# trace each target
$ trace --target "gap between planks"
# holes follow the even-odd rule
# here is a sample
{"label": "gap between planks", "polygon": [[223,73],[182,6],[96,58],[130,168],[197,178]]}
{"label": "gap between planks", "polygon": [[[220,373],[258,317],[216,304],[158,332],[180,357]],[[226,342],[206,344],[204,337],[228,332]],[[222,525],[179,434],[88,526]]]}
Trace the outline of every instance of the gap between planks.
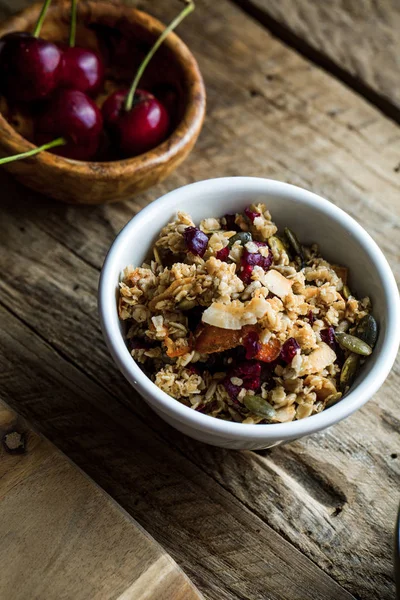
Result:
{"label": "gap between planks", "polygon": [[381,111],[381,113],[400,125],[400,108],[394,104],[386,97],[378,92],[358,77],[354,75],[330,58],[324,53],[316,49],[305,39],[297,34],[288,27],[275,19],[273,16],[267,13],[250,0],[229,0],[235,4],[244,12],[268,30],[270,34],[311,62],[337,79]]}

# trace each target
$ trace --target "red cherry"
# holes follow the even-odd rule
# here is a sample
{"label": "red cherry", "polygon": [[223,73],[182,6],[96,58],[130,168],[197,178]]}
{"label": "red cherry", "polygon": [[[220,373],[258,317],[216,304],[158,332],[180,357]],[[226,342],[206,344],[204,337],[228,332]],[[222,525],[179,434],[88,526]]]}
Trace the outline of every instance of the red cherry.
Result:
{"label": "red cherry", "polygon": [[62,70],[60,84],[61,86],[82,91],[90,95],[94,95],[100,91],[104,81],[105,70],[103,62],[96,52],[86,49],[78,47],[68,47],[64,49],[63,56]]}
{"label": "red cherry", "polygon": [[167,112],[163,105],[151,94],[143,90],[137,90],[132,108],[128,111],[123,107],[127,92],[123,91],[116,92],[109,97],[103,105],[102,111],[105,122],[110,128],[116,139],[122,154],[126,156],[134,156],[147,152],[161,143],[166,137],[168,133],[170,120]]}
{"label": "red cherry", "polygon": [[[122,90],[119,90],[111,94],[104,102],[101,109],[104,121],[104,125],[112,130],[115,126],[120,116],[124,109],[124,103],[128,92],[127,88]],[[135,95],[135,99],[141,100],[143,99],[153,97],[148,91],[137,89]]]}
{"label": "red cherry", "polygon": [[78,160],[90,160],[96,153],[99,145],[103,122],[101,113],[94,101],[81,91],[68,89],[59,89],[45,108],[43,113],[36,123],[36,142],[41,145],[60,136],[67,140],[67,144],[52,150],[55,154]]}
{"label": "red cherry", "polygon": [[2,90],[11,100],[28,102],[45,98],[55,89],[60,80],[62,60],[62,52],[55,44],[22,32],[14,32],[1,37],[0,60],[0,77]]}

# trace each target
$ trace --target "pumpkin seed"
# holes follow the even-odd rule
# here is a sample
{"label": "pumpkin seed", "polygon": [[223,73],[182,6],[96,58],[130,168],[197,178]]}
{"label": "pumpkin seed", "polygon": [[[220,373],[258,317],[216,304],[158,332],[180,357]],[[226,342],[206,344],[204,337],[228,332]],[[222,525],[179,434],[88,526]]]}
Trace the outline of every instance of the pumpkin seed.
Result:
{"label": "pumpkin seed", "polygon": [[236,241],[240,241],[241,245],[243,245],[243,246],[247,243],[252,241],[252,236],[250,232],[246,232],[242,231],[244,232],[239,232],[230,238],[229,239],[228,244],[230,249],[233,246]]}
{"label": "pumpkin seed", "polygon": [[329,408],[337,403],[341,399],[343,395],[342,392],[336,392],[338,393],[331,394],[327,399],[327,401],[325,405],[325,408]]}
{"label": "pumpkin seed", "polygon": [[347,285],[343,285],[343,295],[346,300],[348,300],[352,295],[350,289]]}
{"label": "pumpkin seed", "polygon": [[276,412],[274,408],[264,399],[258,395],[246,395],[243,399],[243,403],[250,412],[268,419],[272,419],[276,416]]}
{"label": "pumpkin seed", "polygon": [[287,252],[287,247],[283,241],[279,237],[275,236],[272,236],[268,238],[268,242],[270,247],[275,246],[276,249],[280,252]]}
{"label": "pumpkin seed", "polygon": [[368,314],[363,317],[359,322],[356,327],[354,332],[358,338],[365,342],[372,348],[374,347],[377,340],[378,334],[378,327],[377,323],[375,319],[372,315]]}
{"label": "pumpkin seed", "polygon": [[339,343],[343,348],[348,350],[353,353],[365,356],[369,356],[372,352],[372,348],[364,341],[358,337],[347,333],[341,332],[336,333],[336,338]]}
{"label": "pumpkin seed", "polygon": [[197,304],[195,300],[192,300],[184,299],[178,304],[178,308],[183,311],[190,310],[194,308]]}
{"label": "pumpkin seed", "polygon": [[343,391],[347,390],[349,388],[353,381],[357,372],[360,359],[358,354],[351,353],[347,358],[343,365],[340,375],[340,386]]}
{"label": "pumpkin seed", "polygon": [[304,255],[302,246],[294,232],[290,229],[286,227],[285,226],[284,231],[285,235],[288,241],[296,256],[300,258],[302,268],[304,265]]}

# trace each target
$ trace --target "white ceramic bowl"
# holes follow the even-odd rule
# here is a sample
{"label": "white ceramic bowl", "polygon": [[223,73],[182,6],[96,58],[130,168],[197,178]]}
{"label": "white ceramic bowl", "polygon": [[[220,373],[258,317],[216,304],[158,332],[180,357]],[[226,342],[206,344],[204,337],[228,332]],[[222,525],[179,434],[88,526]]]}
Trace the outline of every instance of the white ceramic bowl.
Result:
{"label": "white ceramic bowl", "polygon": [[[257,178],[235,177],[208,180],[185,186],[167,194],[146,207],[129,222],[114,241],[104,263],[99,284],[99,312],[105,340],[116,363],[126,378],[152,408],[167,422],[180,431],[198,440],[219,446],[237,449],[260,449],[269,447],[322,430],[350,415],[370,399],[386,379],[395,359],[400,339],[400,308],[399,295],[393,274],[382,252],[366,231],[352,218],[332,203],[306,190],[281,182]],[[127,264],[141,265],[161,228],[181,209],[189,213],[197,223],[206,216],[217,216],[240,211],[255,200],[262,200],[266,204],[279,228],[288,226],[296,232],[303,243],[317,242],[321,248],[323,256],[335,263],[350,267],[351,287],[359,296],[369,295],[373,303],[373,313],[379,324],[379,338],[373,353],[362,369],[347,396],[336,405],[316,415],[290,423],[253,425],[223,421],[195,411],[185,406],[156,387],[146,376],[132,358],[125,343],[117,311],[117,291],[121,272]]]}

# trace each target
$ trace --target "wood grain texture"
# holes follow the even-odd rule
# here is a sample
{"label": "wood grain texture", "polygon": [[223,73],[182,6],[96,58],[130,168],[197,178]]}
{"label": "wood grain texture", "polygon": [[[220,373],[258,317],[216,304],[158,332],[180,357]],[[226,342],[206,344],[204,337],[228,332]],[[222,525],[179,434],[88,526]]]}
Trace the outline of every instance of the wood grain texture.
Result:
{"label": "wood grain texture", "polygon": [[[376,93],[378,97],[383,97],[396,107],[400,108],[400,85],[399,81],[400,63],[400,39],[398,34],[400,26],[400,5],[397,0],[358,0],[357,2],[345,0],[334,0],[330,2],[322,2],[318,0],[237,0],[238,4],[252,12],[253,7],[271,30],[285,37],[301,49],[312,48],[319,54],[322,61],[325,57],[340,69],[355,79],[354,84],[357,88],[357,81],[364,84]],[[290,39],[290,32],[299,38],[297,41]],[[288,36],[283,30],[277,31],[277,27],[281,26],[288,31]],[[302,46],[301,39],[306,45]]]}
{"label": "wood grain texture", "polygon": [[1,502],[0,537],[2,541],[0,548],[1,575],[0,580],[0,597],[18,600],[25,598],[47,600],[114,598],[120,600],[201,600],[201,596],[175,563],[165,552],[137,523],[46,440],[34,432],[31,427],[0,401],[0,439],[18,433],[26,440],[24,452],[20,454],[9,454],[2,443],[0,450],[0,496]]}
{"label": "wood grain texture", "polygon": [[[23,184],[52,198],[75,204],[100,204],[128,198],[151,187],[164,179],[177,168],[192,150],[202,127],[205,110],[205,93],[203,81],[196,62],[189,50],[173,32],[165,41],[143,80],[148,90],[156,75],[161,73],[162,83],[173,86],[179,107],[174,128],[168,138],[154,149],[139,156],[122,160],[105,160],[102,156],[98,162],[71,161],[48,152],[44,152],[25,160],[11,163],[4,166]],[[77,44],[82,43],[102,54],[106,54],[104,48],[112,48],[118,42],[122,48],[126,43],[132,68],[126,68],[126,56],[111,64],[105,59],[107,80],[106,85],[109,90],[128,86],[137,65],[137,58],[143,55],[143,43],[149,48],[164,29],[164,25],[149,15],[118,3],[81,0],[79,4],[77,36]],[[0,113],[0,156],[10,156],[34,149],[32,135],[27,139],[20,134],[33,129],[32,117],[19,118],[24,128],[18,132],[5,116]],[[41,34],[45,39],[68,43],[70,0],[61,0],[50,7]],[[5,21],[0,27],[0,37],[12,31],[33,31],[43,2],[37,2],[20,14]],[[122,51],[114,51],[113,60],[117,60]],[[109,31],[118,32],[118,37],[112,37]],[[112,141],[108,139],[108,146],[112,147]],[[101,107],[101,95],[97,100]],[[6,112],[12,114],[7,105]],[[103,138],[102,142],[105,147],[107,143]]]}
{"label": "wood grain texture", "polygon": [[[0,332],[0,385],[4,396],[23,411],[32,414],[42,430],[56,439],[60,448],[107,490],[149,531],[153,531],[165,547],[171,547],[187,572],[205,588],[207,597],[216,599],[261,598],[284,600],[294,598],[328,600],[349,600],[353,597],[341,588],[311,562],[205,473],[167,444],[141,420],[119,404],[113,396],[67,361],[7,311],[0,306],[0,322],[7,323],[7,331],[3,326]],[[96,517],[93,535],[102,533],[101,522]],[[291,571],[295,563],[300,572]],[[58,511],[58,501],[53,501]]]}
{"label": "wood grain texture", "polygon": [[[392,540],[400,478],[400,409],[397,401],[400,369],[398,362],[384,387],[367,406],[346,421],[323,433],[265,453],[233,452],[204,446],[173,431],[153,414],[116,371],[103,344],[98,325],[95,298],[99,267],[116,233],[135,212],[162,193],[194,180],[221,175],[254,175],[270,177],[301,185],[325,196],[349,212],[368,230],[384,251],[398,279],[400,275],[398,250],[400,167],[400,129],[350,90],[281,44],[229,2],[204,0],[180,33],[198,58],[208,91],[208,115],[195,152],[167,182],[129,202],[116,206],[78,208],[58,205],[23,190],[3,176],[0,229],[0,301],[30,329],[17,324],[3,359],[7,397],[38,423],[39,427],[146,527],[180,563],[209,598],[287,598],[300,598],[303,591],[292,582],[282,592],[277,583],[271,592],[267,564],[272,554],[287,555],[287,563],[280,562],[275,573],[292,571],[300,582],[311,575],[286,544],[281,551],[268,525],[355,596],[364,600],[393,599]],[[141,6],[167,22],[175,8],[160,2],[141,2]],[[340,598],[337,588],[323,592],[313,580],[312,593]],[[21,380],[20,363],[31,367]],[[3,316],[5,332],[10,318]]]}

